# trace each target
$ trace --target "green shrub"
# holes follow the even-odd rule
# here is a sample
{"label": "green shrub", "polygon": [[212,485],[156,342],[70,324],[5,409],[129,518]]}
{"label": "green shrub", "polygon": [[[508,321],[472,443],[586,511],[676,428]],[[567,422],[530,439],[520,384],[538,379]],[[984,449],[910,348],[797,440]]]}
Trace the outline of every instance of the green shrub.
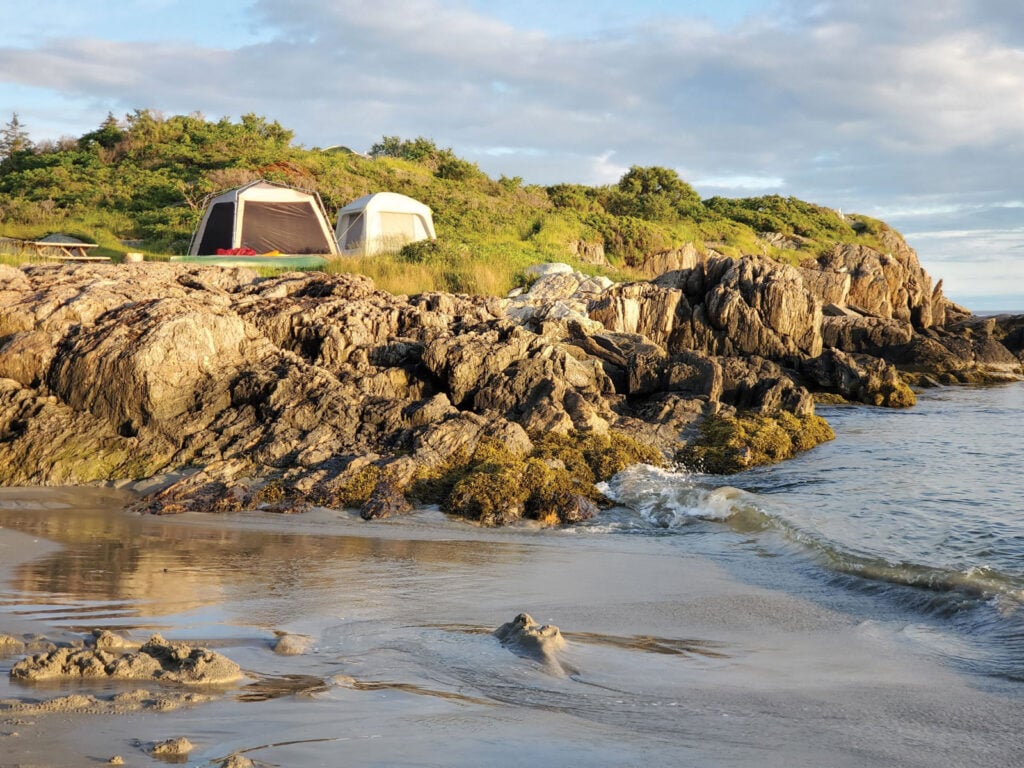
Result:
{"label": "green shrub", "polygon": [[[369,157],[348,152],[292,146],[292,131],[256,115],[210,121],[197,114],[166,117],[139,109],[119,120],[109,115],[99,127],[77,139],[26,145],[0,164],[0,236],[23,237],[75,230],[114,253],[124,250],[121,239],[143,241],[130,247],[155,258],[186,251],[207,195],[263,177],[319,192],[330,214],[358,197],[385,189],[418,198],[433,208],[438,243],[404,250],[389,262],[338,260],[346,267],[370,276],[386,289],[393,285],[402,293],[441,290],[497,294],[510,290],[525,267],[543,261],[565,261],[589,273],[601,272],[617,279],[636,279],[637,269],[651,254],[691,243],[734,256],[751,253],[792,261],[825,251],[837,242],[858,242],[878,247],[885,225],[863,216],[840,216],[830,209],[779,196],[733,200],[714,198],[704,203],[673,169],[655,166],[630,168],[615,185],[595,187],[564,183],[545,188],[523,184],[519,177],[490,179],[474,163],[422,136],[411,140],[388,135],[372,146]],[[579,263],[573,254],[578,243],[601,244],[609,261],[618,271]],[[801,252],[777,249],[758,236],[761,231],[778,231],[808,238]]]}

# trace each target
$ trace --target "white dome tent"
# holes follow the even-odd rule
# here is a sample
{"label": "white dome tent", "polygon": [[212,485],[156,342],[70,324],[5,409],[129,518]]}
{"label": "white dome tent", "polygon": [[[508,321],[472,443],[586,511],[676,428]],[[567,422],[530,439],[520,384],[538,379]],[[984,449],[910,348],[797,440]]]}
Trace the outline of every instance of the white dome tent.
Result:
{"label": "white dome tent", "polygon": [[431,209],[424,204],[408,196],[389,192],[381,192],[361,197],[339,210],[335,232],[338,246],[342,255],[363,256],[396,251],[407,243],[436,238]]}
{"label": "white dome tent", "polygon": [[228,251],[244,250],[257,253],[338,255],[337,245],[321,201],[317,195],[266,181],[255,181],[219,195],[211,199],[192,239],[189,250],[190,256],[209,256]]}

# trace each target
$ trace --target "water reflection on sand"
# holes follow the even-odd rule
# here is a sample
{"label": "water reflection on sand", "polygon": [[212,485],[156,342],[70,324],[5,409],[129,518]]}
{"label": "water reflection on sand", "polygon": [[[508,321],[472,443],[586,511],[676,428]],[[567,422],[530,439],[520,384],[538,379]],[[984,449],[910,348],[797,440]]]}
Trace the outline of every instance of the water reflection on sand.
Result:
{"label": "water reflection on sand", "polygon": [[[391,587],[402,587],[400,563],[414,564],[417,582],[406,587],[423,587],[431,572],[450,573],[452,568],[475,568],[509,556],[507,548],[475,542],[368,537],[282,531],[293,521],[277,517],[252,528],[235,519],[157,518],[120,512],[133,498],[126,493],[97,489],[0,489],[0,525],[61,544],[60,550],[22,565],[9,576],[9,586],[0,593],[0,605],[81,632],[98,626],[128,629],[161,626],[153,619],[225,604],[249,596],[306,601],[318,595],[330,595],[334,609],[341,595],[358,604],[361,594],[345,588],[347,584],[365,587],[386,572]],[[272,625],[283,617],[269,616]]]}
{"label": "water reflection on sand", "polygon": [[[699,764],[703,766],[826,765],[841,767],[1024,764],[1019,728],[1024,712],[1020,697],[992,694],[907,650],[900,640],[903,627],[856,619],[797,597],[736,582],[706,559],[687,553],[684,538],[623,536],[531,530],[485,531],[426,512],[391,523],[364,523],[348,513],[322,510],[294,517],[265,514],[156,518],[124,512],[129,495],[103,489],[0,489],[0,527],[0,554],[0,631],[68,635],[104,627],[144,639],[151,630],[216,646],[246,671],[246,680],[204,704],[159,714],[50,719],[0,715],[0,753],[21,764],[76,766],[131,753],[131,764],[156,765],[137,745],[183,735],[198,746],[188,762],[208,766],[237,750],[266,765],[517,765],[537,762],[594,766]],[[490,630],[523,611],[563,628],[566,666],[575,673],[561,677],[502,647]],[[33,699],[47,690],[16,688],[5,678],[12,661],[0,656],[0,698]],[[297,655],[276,654],[272,648],[283,632],[302,638]],[[56,691],[103,693],[86,679]],[[4,541],[24,543],[20,551],[4,549]]]}

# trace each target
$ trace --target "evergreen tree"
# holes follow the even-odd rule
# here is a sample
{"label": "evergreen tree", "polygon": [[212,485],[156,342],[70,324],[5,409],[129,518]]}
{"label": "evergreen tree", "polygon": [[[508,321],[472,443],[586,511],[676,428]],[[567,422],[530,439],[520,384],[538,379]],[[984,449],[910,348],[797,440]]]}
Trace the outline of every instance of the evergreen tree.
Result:
{"label": "evergreen tree", "polygon": [[80,148],[86,149],[95,144],[108,149],[112,148],[124,138],[124,132],[119,123],[112,113],[108,112],[107,117],[98,129],[84,135],[77,141]]}
{"label": "evergreen tree", "polygon": [[13,113],[11,120],[7,123],[0,132],[0,159],[8,159],[20,152],[31,150],[32,144],[28,133],[19,119],[17,113]]}

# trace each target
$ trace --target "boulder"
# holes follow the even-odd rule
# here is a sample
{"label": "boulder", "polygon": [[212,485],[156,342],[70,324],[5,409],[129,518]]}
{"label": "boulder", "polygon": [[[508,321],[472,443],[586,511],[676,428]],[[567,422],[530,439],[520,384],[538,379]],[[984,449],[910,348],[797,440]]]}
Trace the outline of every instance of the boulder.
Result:
{"label": "boulder", "polygon": [[400,486],[395,480],[385,477],[378,482],[367,501],[360,510],[361,517],[366,520],[384,518],[408,513],[412,510],[412,506],[404,495]]}
{"label": "boulder", "polygon": [[543,263],[531,265],[524,270],[526,275],[541,278],[553,275],[562,274],[572,274],[576,270],[570,265],[565,263],[555,262]]}
{"label": "boulder", "polygon": [[900,375],[896,367],[878,358],[849,354],[837,349],[830,349],[817,358],[805,361],[801,367],[802,373],[819,389],[840,395],[846,400],[887,407],[908,407],[915,404],[916,396]]}
{"label": "boulder", "polygon": [[242,319],[219,304],[198,297],[158,299],[128,304],[106,313],[99,321],[70,328],[59,346],[47,378],[48,387],[72,408],[87,411],[113,425],[125,436],[133,436],[146,426],[169,437],[205,429],[207,419],[225,408],[231,402],[230,381],[246,364],[257,364],[260,356],[272,350]]}

